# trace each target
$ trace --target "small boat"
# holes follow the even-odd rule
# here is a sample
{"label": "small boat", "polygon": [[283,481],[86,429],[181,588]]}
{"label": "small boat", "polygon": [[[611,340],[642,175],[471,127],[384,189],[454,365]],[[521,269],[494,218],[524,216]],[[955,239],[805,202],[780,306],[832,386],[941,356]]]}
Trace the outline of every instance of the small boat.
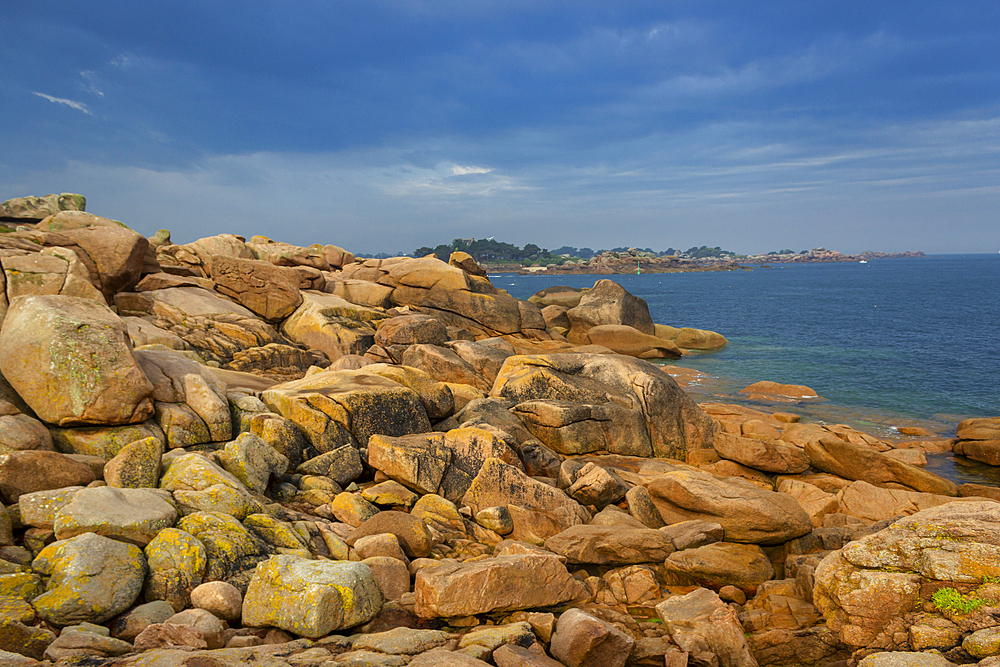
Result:
{"label": "small boat", "polygon": [[867,260],[866,260],[863,259],[858,262],[861,264],[866,264],[868,263]]}

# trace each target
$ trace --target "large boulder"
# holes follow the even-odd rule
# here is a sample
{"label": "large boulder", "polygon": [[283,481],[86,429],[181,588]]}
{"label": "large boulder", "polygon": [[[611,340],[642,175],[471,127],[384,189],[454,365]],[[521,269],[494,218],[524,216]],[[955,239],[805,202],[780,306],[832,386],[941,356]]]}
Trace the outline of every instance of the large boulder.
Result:
{"label": "large boulder", "polygon": [[551,654],[568,667],[587,667],[591,665],[606,667],[623,667],[630,657],[635,641],[632,637],[613,625],[579,609],[569,609],[560,616],[551,643]]}
{"label": "large boulder", "polygon": [[618,324],[601,324],[588,329],[586,335],[589,343],[606,347],[617,353],[647,359],[679,359],[682,355],[680,348],[673,342],[644,333],[630,326]]}
{"label": "large boulder", "polygon": [[148,577],[144,588],[144,594],[147,601],[164,600],[172,606],[173,610],[178,612],[189,606],[191,591],[201,584],[208,562],[208,553],[204,545],[196,538],[187,532],[174,528],[167,528],[160,531],[156,536],[144,549],[149,571]]}
{"label": "large boulder", "polygon": [[169,500],[170,496],[165,492],[152,489],[121,489],[110,487],[85,488],[76,493],[68,503],[56,512],[53,526],[56,539],[65,540],[86,533],[94,533],[144,547],[163,529],[171,527],[177,519],[177,512]]}
{"label": "large boulder", "polygon": [[308,638],[317,638],[338,630],[354,627],[370,621],[381,610],[383,602],[382,592],[370,569],[362,563],[345,561],[318,561],[278,554],[257,566],[243,600],[242,617],[243,623],[249,626],[273,626]]}
{"label": "large boulder", "polygon": [[303,301],[299,291],[299,275],[295,270],[276,266],[270,262],[246,259],[224,255],[217,255],[212,258],[209,269],[217,291],[236,300],[247,308],[268,320],[279,320],[289,316]]}
{"label": "large boulder", "polygon": [[21,495],[45,490],[87,485],[95,480],[95,475],[91,467],[64,454],[50,451],[19,451],[0,456],[0,498],[5,503],[16,503]]}
{"label": "large boulder", "polygon": [[694,664],[717,665],[721,667],[757,667],[757,662],[750,652],[744,632],[734,610],[724,603],[716,593],[704,588],[700,588],[688,594],[671,598],[656,605],[656,613],[673,640],[690,658]]}
{"label": "large boulder", "polygon": [[85,209],[86,200],[83,195],[68,193],[51,194],[40,197],[36,196],[29,196],[10,199],[0,204],[0,220],[12,220],[30,222],[36,222],[62,211],[81,211]]}
{"label": "large boulder", "polygon": [[[689,450],[711,447],[716,428],[715,422],[692,401],[662,369],[647,362],[619,355],[574,354],[527,355],[508,357],[497,377],[490,394],[520,403],[537,400],[550,400],[589,405],[606,406],[605,411],[616,413],[621,421],[634,427],[629,441],[648,441],[652,456],[684,460]],[[631,411],[632,416],[626,421],[624,410]],[[568,416],[564,421],[573,422]]]}
{"label": "large boulder", "polygon": [[875,485],[949,496],[957,496],[957,485],[937,475],[886,456],[866,445],[851,443],[831,435],[820,438],[806,445],[805,452],[814,468],[851,480],[861,480]]}
{"label": "large boulder", "polygon": [[68,248],[44,248],[41,252],[22,255],[5,256],[0,259],[6,284],[6,299],[12,299],[17,296],[56,294],[85,298],[105,303],[105,297],[94,283],[86,267],[75,252]]}
{"label": "large boulder", "polygon": [[386,317],[381,311],[353,304],[336,295],[306,290],[302,295],[301,305],[291,313],[282,325],[282,332],[297,343],[323,351],[331,360],[349,354],[360,355],[365,353],[375,341],[376,325]]}
{"label": "large boulder", "polygon": [[792,496],[762,489],[751,483],[735,478],[723,479],[702,471],[685,470],[666,473],[653,480],[648,487],[651,499],[668,525],[688,520],[697,519],[715,522],[723,526],[726,541],[756,544],[780,544],[809,533],[813,528],[809,516]]}
{"label": "large boulder", "polygon": [[809,468],[811,460],[799,449],[776,440],[744,437],[723,431],[716,435],[713,446],[720,457],[766,472],[785,474],[795,474],[803,472]]}
{"label": "large boulder", "polygon": [[591,328],[602,325],[624,325],[650,336],[655,336],[655,328],[645,300],[631,294],[620,285],[611,280],[603,279],[597,281],[592,289],[582,294],[578,304],[566,313],[572,326],[567,336],[570,342],[587,343],[586,335]]}
{"label": "large boulder", "polygon": [[734,585],[752,596],[760,584],[773,578],[775,573],[772,564],[760,547],[756,545],[720,542],[689,549],[682,550],[669,554],[664,563],[665,570],[674,582],[686,585],[694,584],[717,590],[726,585]]}
{"label": "large boulder", "polygon": [[273,386],[262,393],[261,398],[268,407],[298,425],[314,448],[321,453],[330,451],[346,444],[359,448],[366,446],[371,436],[377,434],[394,436],[431,431],[431,426],[418,394],[404,385],[360,369],[315,373],[302,379]]}
{"label": "large boulder", "polygon": [[107,306],[88,299],[62,296],[30,296],[16,298],[12,301],[0,333],[0,369],[10,384],[43,421],[62,426],[86,424],[128,424],[143,421],[154,413],[150,396],[153,388],[134,356],[125,325]]}
{"label": "large boulder", "polygon": [[975,584],[1000,575],[1000,504],[991,501],[954,502],[923,510],[897,521],[886,529],[857,540],[824,558],[815,571],[814,596],[815,604],[844,643],[854,647],[866,647],[879,639],[882,648],[894,648],[898,644],[893,640],[897,625],[904,630],[915,620],[923,605],[940,586],[927,586],[924,582],[947,582],[952,585]]}
{"label": "large boulder", "polygon": [[495,612],[506,612],[560,604],[580,596],[585,588],[571,576],[559,558],[553,555],[535,554],[518,554],[501,556],[462,563],[453,562],[424,568],[417,572],[414,588],[416,606],[415,611],[421,617],[453,617]]}
{"label": "large boulder", "polygon": [[401,257],[382,260],[370,260],[345,266],[342,271],[342,278],[365,280],[392,287],[391,302],[398,306],[410,305],[434,316],[447,325],[463,328],[481,338],[532,331],[544,339],[544,321],[538,308],[532,304],[516,300],[505,292],[498,290],[484,277],[472,275],[435,258],[427,257],[417,259]]}
{"label": "large boulder", "polygon": [[125,611],[137,598],[141,591],[147,568],[142,552],[138,547],[92,533],[87,533],[70,539],[53,543],[42,550],[33,563],[33,569],[49,578],[45,593],[33,600],[33,605],[40,616],[51,623],[58,625],[69,625],[83,622],[102,623]]}

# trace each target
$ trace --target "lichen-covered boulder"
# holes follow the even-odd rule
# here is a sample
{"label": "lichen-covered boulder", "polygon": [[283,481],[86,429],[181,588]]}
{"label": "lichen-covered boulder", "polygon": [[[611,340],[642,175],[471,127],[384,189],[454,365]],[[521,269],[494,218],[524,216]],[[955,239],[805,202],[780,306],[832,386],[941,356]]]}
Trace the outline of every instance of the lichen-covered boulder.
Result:
{"label": "lichen-covered boulder", "polygon": [[[510,356],[501,368],[490,395],[511,400],[516,404],[540,400],[599,406],[603,411],[614,413],[614,419],[633,431],[631,438],[619,436],[610,440],[629,442],[629,450],[636,450],[635,440],[646,440],[652,456],[684,460],[689,450],[711,447],[716,429],[716,423],[696,405],[662,369],[645,361],[619,355],[577,354],[549,354]],[[559,418],[569,424],[575,423],[574,418]],[[626,420],[626,412],[632,416]]]}
{"label": "lichen-covered boulder", "polygon": [[144,593],[146,601],[163,600],[169,603],[175,611],[180,611],[189,605],[191,591],[202,583],[205,570],[208,563],[208,553],[204,545],[192,535],[182,530],[174,528],[168,528],[161,531],[145,548],[144,552],[147,560],[149,571]]}
{"label": "lichen-covered boulder", "polygon": [[362,355],[374,342],[376,325],[386,317],[381,311],[353,304],[335,295],[312,291],[304,291],[300,305],[289,315],[282,325],[282,332],[291,339],[310,348],[322,350],[331,360],[349,354]]}
{"label": "lichen-covered boulder", "polygon": [[362,563],[346,561],[318,561],[278,554],[257,566],[244,597],[242,613],[243,623],[249,626],[272,626],[306,637],[317,638],[337,630],[349,628],[368,622],[380,611],[383,603],[382,593],[370,569]]}
{"label": "lichen-covered boulder", "polygon": [[287,458],[272,447],[259,437],[251,433],[241,433],[235,441],[228,443],[218,456],[223,467],[253,492],[263,493],[272,475],[278,479],[287,471],[289,463]]}
{"label": "lichen-covered boulder", "polygon": [[158,484],[161,468],[161,460],[164,450],[164,444],[155,437],[147,437],[133,442],[127,445],[104,465],[104,480],[110,487],[125,488],[155,488]]}
{"label": "lichen-covered boulder", "polygon": [[177,523],[177,528],[188,533],[200,541],[206,549],[208,560],[204,576],[205,581],[219,580],[228,582],[242,591],[245,590],[256,565],[268,558],[266,545],[249,531],[243,524],[232,516],[216,512],[202,511],[184,517]]}
{"label": "lichen-covered boulder", "polygon": [[347,444],[358,448],[365,447],[373,434],[396,436],[431,431],[430,422],[417,393],[401,384],[362,370],[326,371],[313,374],[301,379],[273,386],[262,393],[262,399],[271,409],[292,421],[299,427],[316,450],[323,453]]}
{"label": "lichen-covered boulder", "polygon": [[11,385],[43,421],[62,426],[86,424],[124,424],[141,422],[150,417],[154,409],[150,396],[153,388],[134,356],[124,323],[106,305],[87,299],[63,296],[30,296],[16,298],[12,301],[0,333],[0,369]]}
{"label": "lichen-covered boulder", "polygon": [[853,542],[824,558],[815,571],[814,598],[815,604],[844,643],[854,647],[867,647],[892,623],[902,622],[905,628],[910,619],[908,613],[917,610],[933,588],[921,587],[926,580],[972,584],[1000,576],[1000,504],[990,501],[956,502],[926,509],[901,519],[884,530]]}
{"label": "lichen-covered boulder", "polygon": [[83,195],[68,193],[51,194],[40,197],[36,196],[16,197],[0,203],[0,219],[19,220],[30,222],[36,222],[63,211],[84,211],[86,200]]}
{"label": "lichen-covered boulder", "polygon": [[146,560],[138,547],[92,533],[87,533],[68,540],[53,543],[40,552],[33,563],[33,568],[49,578],[45,592],[33,601],[34,608],[42,618],[56,625],[69,625],[83,622],[102,623],[125,611],[139,597],[147,570]]}

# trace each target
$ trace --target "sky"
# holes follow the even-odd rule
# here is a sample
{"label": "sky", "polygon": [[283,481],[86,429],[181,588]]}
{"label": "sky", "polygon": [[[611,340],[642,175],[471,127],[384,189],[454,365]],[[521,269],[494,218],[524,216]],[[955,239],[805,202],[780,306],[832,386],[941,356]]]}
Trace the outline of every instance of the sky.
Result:
{"label": "sky", "polygon": [[0,199],[67,191],[86,195],[92,213],[120,220],[146,236],[166,227],[179,244],[218,233],[260,235],[295,244],[333,243],[358,253],[407,252],[460,238],[491,237],[518,245],[677,248],[705,245],[746,253],[822,247],[848,252],[922,250],[931,254],[1000,251],[1000,3],[878,0],[827,2],[622,1],[472,0],[94,1],[5,0],[0,11]]}

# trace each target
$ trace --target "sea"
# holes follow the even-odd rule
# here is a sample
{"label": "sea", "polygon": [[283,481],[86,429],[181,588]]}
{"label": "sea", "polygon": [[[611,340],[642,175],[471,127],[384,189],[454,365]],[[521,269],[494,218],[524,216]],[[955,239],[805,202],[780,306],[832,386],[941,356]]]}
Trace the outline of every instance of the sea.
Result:
{"label": "sea", "polygon": [[[767,410],[787,409],[819,423],[844,423],[882,438],[900,438],[898,426],[920,426],[939,436],[954,435],[958,422],[966,417],[1000,415],[1000,253],[881,259],[859,262],[782,264],[731,271],[605,276],[490,275],[493,284],[522,300],[549,286],[591,287],[597,279],[610,278],[647,302],[653,321],[672,326],[714,330],[730,340],[723,350],[686,356],[670,363],[704,372],[705,378],[684,388],[697,400],[740,403]],[[738,390],[759,380],[810,386],[823,398],[789,406],[757,405],[740,396]],[[957,481],[984,482],[1000,486],[999,470],[946,454],[928,462],[932,470]]]}

